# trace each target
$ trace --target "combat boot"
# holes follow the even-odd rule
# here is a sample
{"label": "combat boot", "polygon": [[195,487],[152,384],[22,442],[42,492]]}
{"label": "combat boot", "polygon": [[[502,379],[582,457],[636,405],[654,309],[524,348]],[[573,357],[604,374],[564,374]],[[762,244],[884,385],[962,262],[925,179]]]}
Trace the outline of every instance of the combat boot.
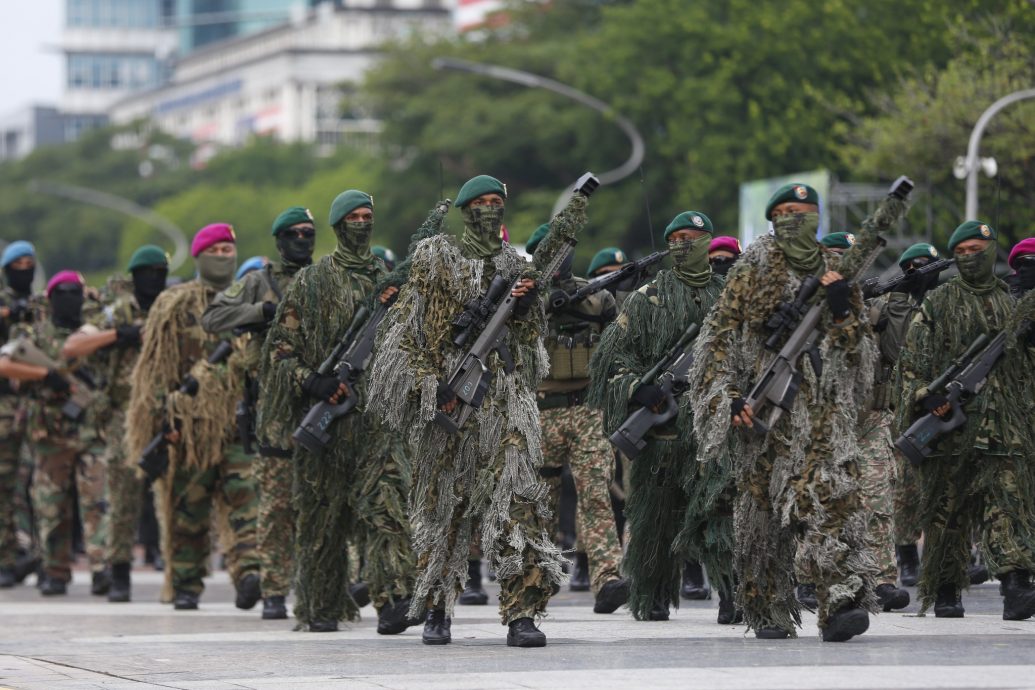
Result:
{"label": "combat boot", "polygon": [[717,624],[724,625],[738,624],[743,622],[743,612],[735,608],[734,593],[719,589],[719,605],[717,619]]}
{"label": "combat boot", "polygon": [[1003,620],[1025,620],[1035,615],[1035,589],[1032,585],[1029,571],[1016,570],[1004,574],[999,577],[1002,584],[1001,589],[1004,597]]}
{"label": "combat boot", "polygon": [[44,596],[50,596],[63,595],[67,594],[67,583],[63,580],[53,577],[45,576],[39,585],[40,592]]}
{"label": "combat boot", "polygon": [[261,620],[277,620],[288,619],[287,610],[284,596],[277,595],[264,598],[263,603],[263,608],[261,616]]}
{"label": "combat boot", "polygon": [[698,562],[694,561],[688,561],[685,565],[683,575],[681,590],[680,594],[683,599],[690,600],[710,600],[712,595],[710,588],[706,586],[702,565]]}
{"label": "combat boot", "polygon": [[111,580],[107,569],[98,571],[92,573],[91,590],[92,595],[102,596],[108,594],[111,587]]}
{"label": "combat boot", "polygon": [[23,552],[18,555],[14,569],[15,581],[20,584],[31,574],[38,571],[41,561],[37,556],[27,552]]}
{"label": "combat boot", "polygon": [[472,559],[468,561],[468,579],[464,591],[459,595],[458,602],[462,605],[487,605],[488,601],[488,595],[482,586],[481,559]]}
{"label": "combat boot", "polygon": [[309,632],[316,632],[320,633],[327,632],[337,632],[339,629],[339,625],[337,620],[324,619],[314,619],[308,625]]}
{"label": "combat boot", "polygon": [[666,600],[662,597],[656,597],[653,603],[652,608],[648,615],[648,620],[653,621],[667,621],[670,619],[669,608]]}
{"label": "combat boot", "polygon": [[796,590],[796,597],[798,602],[804,607],[810,611],[815,612],[818,607],[818,602],[816,594],[816,586],[813,584],[798,584]]}
{"label": "combat boot", "polygon": [[918,580],[920,567],[918,551],[916,544],[909,544],[896,546],[897,557],[901,584],[906,587],[911,587],[916,585]]}
{"label": "combat boot", "polygon": [[985,565],[979,563],[975,563],[968,566],[967,573],[971,585],[977,585],[982,584],[990,579],[990,575],[988,569]]}
{"label": "combat boot", "polygon": [[775,626],[765,626],[755,630],[755,636],[759,639],[786,639],[790,637],[790,632],[782,628]]}
{"label": "combat boot", "polygon": [[173,604],[175,610],[198,610],[200,595],[196,593],[182,590],[175,592]]}
{"label": "combat boot", "polygon": [[427,612],[426,619],[422,635],[422,642],[426,645],[444,645],[451,643],[451,619],[447,617],[445,611],[440,609],[432,609]]}
{"label": "combat boot", "polygon": [[416,622],[407,617],[411,602],[411,598],[397,599],[394,603],[386,603],[378,613],[377,633],[383,635],[393,635],[401,633]]}
{"label": "combat boot", "polygon": [[898,588],[893,584],[887,583],[878,585],[875,589],[875,594],[885,613],[894,610],[902,609],[909,605],[910,601],[910,597],[909,592],[904,589]]}
{"label": "combat boot", "polygon": [[507,637],[507,645],[514,647],[542,647],[546,646],[546,637],[544,633],[537,628],[531,618],[524,617],[514,620],[509,625],[509,629]]}
{"label": "combat boot", "polygon": [[612,613],[628,601],[630,586],[629,579],[614,579],[606,582],[597,593],[593,610],[596,614],[608,614]]}
{"label": "combat boot", "polygon": [[826,626],[822,631],[822,639],[826,642],[843,642],[862,634],[868,630],[869,622],[868,612],[854,604],[849,604],[832,613],[828,618]]}
{"label": "combat boot", "polygon": [[0,568],[0,588],[13,588],[17,583],[17,579],[13,568]]}
{"label": "combat boot", "polygon": [[569,585],[569,590],[575,592],[590,591],[590,584],[588,560],[587,554],[582,552],[577,552],[576,555],[575,565]]}
{"label": "combat boot", "polygon": [[964,608],[961,601],[960,593],[954,584],[943,584],[937,589],[934,607],[935,616],[939,618],[964,618]]}
{"label": "combat boot", "polygon": [[108,594],[108,601],[114,603],[129,602],[131,598],[131,567],[130,563],[116,563],[112,565],[111,580],[111,584]]}
{"label": "combat boot", "polygon": [[236,592],[235,605],[238,609],[249,610],[254,607],[261,597],[261,587],[259,575],[253,572],[244,575],[240,580],[236,587]]}
{"label": "combat boot", "polygon": [[366,583],[358,580],[357,582],[348,584],[349,593],[352,598],[358,607],[362,608],[371,603],[369,592],[369,589]]}

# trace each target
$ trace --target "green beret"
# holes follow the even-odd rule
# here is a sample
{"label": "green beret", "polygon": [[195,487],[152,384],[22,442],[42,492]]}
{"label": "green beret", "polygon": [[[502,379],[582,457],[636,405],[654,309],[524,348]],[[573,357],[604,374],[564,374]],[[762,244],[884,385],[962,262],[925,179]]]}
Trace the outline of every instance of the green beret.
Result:
{"label": "green beret", "polygon": [[798,183],[789,183],[779,188],[770,199],[766,206],[765,213],[765,218],[771,221],[771,213],[774,207],[785,202],[793,202],[806,203],[818,205],[819,201],[818,193],[810,186]]}
{"label": "green beret", "polygon": [[396,256],[392,250],[386,247],[379,245],[374,245],[370,247],[372,253],[386,263],[386,265],[391,264],[393,267],[396,261]]}
{"label": "green beret", "polygon": [[900,267],[914,259],[924,257],[932,259],[939,259],[939,252],[935,247],[927,243],[915,243],[908,248],[899,256],[898,263]]}
{"label": "green beret", "polygon": [[332,203],[328,221],[329,225],[334,226],[338,224],[343,218],[356,209],[364,206],[373,209],[373,197],[366,193],[358,190],[346,190],[337,196]]}
{"label": "green beret", "polygon": [[525,249],[528,254],[533,254],[541,241],[545,238],[549,231],[549,224],[545,223],[538,227],[527,242],[526,241]]}
{"label": "green beret", "polygon": [[309,209],[299,206],[294,206],[287,209],[277,216],[272,226],[272,235],[276,235],[279,231],[289,228],[294,225],[304,223],[311,223],[315,225],[313,216]]}
{"label": "green beret", "polygon": [[143,245],[134,252],[131,257],[127,268],[131,272],[137,268],[153,266],[168,266],[169,261],[167,253],[159,247],[154,245]]}
{"label": "green beret", "polygon": [[479,175],[467,181],[461,188],[457,196],[455,203],[455,207],[462,208],[476,198],[486,194],[498,194],[506,200],[507,196],[506,185],[495,178],[487,175]]}
{"label": "green beret", "polygon": [[593,257],[587,271],[587,275],[592,276],[596,271],[605,266],[614,265],[621,265],[627,263],[629,259],[622,250],[616,247],[608,247],[597,252]]}
{"label": "green beret", "polygon": [[951,236],[949,241],[948,248],[950,252],[954,252],[955,247],[960,243],[966,240],[973,239],[991,240],[995,241],[997,237],[997,232],[993,227],[977,220],[971,220],[965,222],[958,226]]}
{"label": "green beret", "polygon": [[675,231],[686,228],[702,230],[712,233],[714,231],[712,223],[709,218],[705,214],[695,211],[685,211],[676,216],[665,229],[664,236],[665,241]]}
{"label": "green beret", "polygon": [[827,248],[838,249],[850,249],[855,243],[855,237],[852,233],[844,232],[835,232],[824,236],[820,239],[820,243]]}

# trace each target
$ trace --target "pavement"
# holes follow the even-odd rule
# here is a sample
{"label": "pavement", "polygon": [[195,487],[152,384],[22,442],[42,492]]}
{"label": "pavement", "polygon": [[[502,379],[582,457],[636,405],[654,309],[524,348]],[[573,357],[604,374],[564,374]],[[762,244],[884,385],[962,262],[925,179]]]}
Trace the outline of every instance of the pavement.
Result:
{"label": "pavement", "polygon": [[[625,610],[609,615],[593,614],[591,594],[563,591],[552,600],[548,617],[541,625],[550,643],[542,649],[513,649],[505,646],[506,629],[498,621],[495,606],[459,607],[453,623],[453,644],[441,648],[421,645],[419,626],[392,637],[376,635],[373,607],[362,609],[362,620],[334,633],[296,633],[293,621],[261,621],[257,609],[242,612],[233,606],[233,588],[224,572],[209,578],[199,611],[179,612],[157,602],[161,574],[142,570],[134,573],[133,603],[113,604],[89,594],[89,575],[79,570],[67,596],[45,600],[31,584],[0,591],[0,688],[60,690],[170,688],[185,690],[313,690],[325,688],[452,690],[499,690],[545,688],[604,690],[616,688],[751,690],[771,689],[818,690],[965,688],[1035,688],[1035,620],[1011,622],[1001,620],[1001,602],[995,582],[979,586],[964,594],[966,618],[950,620],[916,616],[916,603],[903,612],[872,617],[869,632],[845,644],[820,642],[812,615],[807,614],[798,640],[759,641],[739,626],[719,626],[715,621],[717,601],[685,602],[668,622],[635,622]],[[494,602],[498,588],[488,586]]]}

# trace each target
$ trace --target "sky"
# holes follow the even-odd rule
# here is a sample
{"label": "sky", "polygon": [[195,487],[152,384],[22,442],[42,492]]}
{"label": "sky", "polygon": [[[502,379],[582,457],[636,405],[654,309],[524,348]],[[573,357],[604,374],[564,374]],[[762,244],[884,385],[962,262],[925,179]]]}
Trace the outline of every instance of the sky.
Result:
{"label": "sky", "polygon": [[3,98],[0,102],[0,114],[6,114],[31,104],[58,104],[61,95],[64,72],[61,55],[56,49],[61,39],[61,30],[64,12],[64,0],[5,0],[4,5],[4,17],[0,24],[0,83]]}

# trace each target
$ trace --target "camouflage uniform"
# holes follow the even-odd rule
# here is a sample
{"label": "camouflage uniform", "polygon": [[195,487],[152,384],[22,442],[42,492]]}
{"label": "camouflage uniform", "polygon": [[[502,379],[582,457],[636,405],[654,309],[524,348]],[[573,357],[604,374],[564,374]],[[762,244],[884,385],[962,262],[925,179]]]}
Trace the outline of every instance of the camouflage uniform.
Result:
{"label": "camouflage uniform", "polygon": [[[266,424],[258,447],[259,455],[253,465],[258,489],[258,549],[262,562],[261,574],[263,596],[287,596],[290,589],[293,565],[293,533],[295,516],[291,501],[293,470],[290,420],[274,420],[274,424]],[[262,401],[258,393],[265,387],[258,384],[262,345],[265,340],[266,321],[263,310],[264,302],[278,304],[287,288],[299,270],[298,266],[272,263],[261,269],[250,272],[216,297],[206,310],[202,320],[203,327],[211,333],[226,332],[236,328],[252,329],[242,364],[250,405],[243,401],[254,424],[257,404]]]}
{"label": "camouflage uniform", "polygon": [[[560,498],[560,473],[564,463],[568,461],[575,482],[577,498],[576,519],[577,551],[587,553],[590,570],[591,589],[595,594],[607,581],[620,579],[619,568],[622,555],[610,499],[610,485],[614,477],[615,457],[604,433],[601,415],[584,404],[589,382],[589,360],[604,327],[615,316],[615,300],[609,292],[603,291],[591,296],[570,310],[551,315],[545,344],[551,360],[549,377],[540,384],[537,395],[543,438],[544,465],[541,473],[551,486],[551,502],[556,514]],[[572,279],[571,284],[558,286],[570,292],[587,283],[582,279]]]}

